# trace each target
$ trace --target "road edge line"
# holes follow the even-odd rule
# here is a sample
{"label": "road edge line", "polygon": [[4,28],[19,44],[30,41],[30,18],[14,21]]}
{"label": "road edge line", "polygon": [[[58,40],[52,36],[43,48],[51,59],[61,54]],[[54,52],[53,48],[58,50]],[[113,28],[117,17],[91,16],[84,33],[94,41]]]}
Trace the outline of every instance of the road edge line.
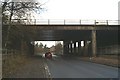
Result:
{"label": "road edge line", "polygon": [[[51,74],[49,69],[47,63],[44,63],[45,74],[45,78],[49,79],[47,80],[52,80]],[[45,62],[47,61],[45,60],[44,60]]]}

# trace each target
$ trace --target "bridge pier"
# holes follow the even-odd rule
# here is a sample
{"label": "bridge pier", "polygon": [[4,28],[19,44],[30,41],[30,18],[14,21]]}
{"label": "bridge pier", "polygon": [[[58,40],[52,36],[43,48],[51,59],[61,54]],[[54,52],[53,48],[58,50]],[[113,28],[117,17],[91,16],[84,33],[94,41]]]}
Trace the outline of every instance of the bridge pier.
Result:
{"label": "bridge pier", "polygon": [[76,40],[74,43],[74,53],[76,56],[77,51],[76,53]]}
{"label": "bridge pier", "polygon": [[79,55],[82,56],[83,56],[84,48],[85,47],[81,46],[81,40],[79,43]]}
{"label": "bridge pier", "polygon": [[68,50],[69,48],[69,53],[71,53],[71,46],[69,42],[68,46],[69,44]]}
{"label": "bridge pier", "polygon": [[73,53],[72,46],[72,42],[70,42],[70,52]]}
{"label": "bridge pier", "polygon": [[64,41],[64,47],[63,45],[64,48],[63,54],[64,52],[64,54],[68,54],[67,43],[67,41]]}
{"label": "bridge pier", "polygon": [[85,40],[84,43],[84,51],[83,56],[87,56],[88,52],[87,54],[88,43],[87,45],[87,40]]}
{"label": "bridge pier", "polygon": [[81,44],[78,40],[78,55],[80,55],[80,50]]}
{"label": "bridge pier", "polygon": [[95,57],[96,57],[97,48],[96,43],[97,43],[96,40],[96,30],[92,30],[92,56]]}
{"label": "bridge pier", "polygon": [[78,41],[76,41],[76,55],[78,55]]}

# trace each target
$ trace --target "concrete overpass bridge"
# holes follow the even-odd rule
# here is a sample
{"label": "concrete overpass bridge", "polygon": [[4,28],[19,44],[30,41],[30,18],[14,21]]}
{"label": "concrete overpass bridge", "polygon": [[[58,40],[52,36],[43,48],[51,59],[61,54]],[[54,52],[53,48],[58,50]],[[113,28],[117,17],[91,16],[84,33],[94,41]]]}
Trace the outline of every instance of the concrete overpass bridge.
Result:
{"label": "concrete overpass bridge", "polygon": [[[72,22],[65,20],[59,21],[59,24],[57,21],[57,23],[51,20],[47,20],[42,22],[38,22],[37,20],[31,20],[34,22],[30,24],[29,23],[25,24],[11,24],[12,26],[16,26],[29,30],[34,30],[35,32],[35,37],[30,40],[33,41],[63,41],[64,45],[64,54],[72,54],[86,56],[90,55],[92,56],[96,56],[97,54],[97,47],[101,47],[106,46],[118,44],[118,21],[111,21],[107,20],[103,21],[85,21],[87,22],[80,20],[76,21],[72,20]],[[84,41],[84,47],[81,46],[81,41]]]}

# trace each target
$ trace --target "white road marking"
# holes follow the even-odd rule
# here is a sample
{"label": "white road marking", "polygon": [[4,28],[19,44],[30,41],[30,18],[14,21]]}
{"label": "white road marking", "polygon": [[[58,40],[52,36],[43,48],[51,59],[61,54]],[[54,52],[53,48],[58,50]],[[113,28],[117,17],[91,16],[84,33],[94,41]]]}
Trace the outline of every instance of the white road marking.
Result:
{"label": "white road marking", "polygon": [[45,65],[46,77],[50,79],[48,80],[52,80],[51,74],[49,70],[48,66],[45,62]]}

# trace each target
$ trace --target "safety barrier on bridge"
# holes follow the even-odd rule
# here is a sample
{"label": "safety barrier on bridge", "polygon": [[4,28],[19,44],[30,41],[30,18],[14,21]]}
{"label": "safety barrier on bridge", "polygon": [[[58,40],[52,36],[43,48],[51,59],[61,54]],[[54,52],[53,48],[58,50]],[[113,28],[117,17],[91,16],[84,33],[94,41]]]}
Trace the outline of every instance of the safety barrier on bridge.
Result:
{"label": "safety barrier on bridge", "polygon": [[28,19],[30,20],[26,19],[12,19],[12,24],[19,24],[34,25],[118,25],[119,22],[120,24],[120,20],[86,20],[72,19],[53,19],[55,20],[51,19]]}

